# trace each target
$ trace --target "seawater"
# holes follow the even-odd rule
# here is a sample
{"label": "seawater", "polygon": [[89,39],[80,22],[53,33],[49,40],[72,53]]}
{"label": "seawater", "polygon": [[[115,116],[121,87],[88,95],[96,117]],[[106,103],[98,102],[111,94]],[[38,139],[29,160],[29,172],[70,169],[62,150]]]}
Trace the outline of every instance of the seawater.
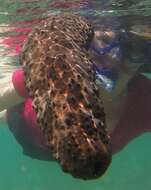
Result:
{"label": "seawater", "polygon": [[[84,181],[72,178],[71,176],[62,172],[58,164],[52,161],[45,161],[34,159],[23,154],[23,150],[20,144],[16,140],[6,124],[0,124],[0,190],[51,190],[60,190],[58,189],[67,190],[143,190],[141,189],[150,190],[151,188],[151,182],[150,178],[151,164],[150,160],[151,158],[151,133],[145,133],[138,137],[127,145],[122,151],[114,155],[112,163],[105,175],[99,179],[91,181]],[[0,0],[0,65],[1,83],[3,80],[4,74],[3,72],[5,66],[5,72],[7,76],[11,74],[14,69],[18,67],[17,58],[20,52],[23,41],[30,31],[31,27],[37,23],[41,19],[53,14],[57,14],[61,12],[68,11],[76,12],[91,19],[96,25],[100,24],[102,28],[106,27],[111,28],[121,28],[126,25],[129,27],[129,25],[149,26],[151,19],[151,5],[150,0],[142,1],[133,0],[121,1],[110,0],[110,1],[68,1],[52,1],[48,0],[44,1],[24,0]]]}

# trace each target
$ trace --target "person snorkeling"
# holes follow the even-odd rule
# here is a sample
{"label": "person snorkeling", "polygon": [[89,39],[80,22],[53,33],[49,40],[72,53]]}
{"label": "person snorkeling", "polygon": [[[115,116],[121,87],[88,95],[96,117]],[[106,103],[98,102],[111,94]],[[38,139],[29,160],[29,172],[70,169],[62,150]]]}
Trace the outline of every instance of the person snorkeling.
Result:
{"label": "person snorkeling", "polygon": [[[151,99],[150,91],[151,89],[151,85],[150,80],[145,77],[141,74],[135,74],[140,66],[139,64],[132,65],[128,64],[128,59],[125,58],[128,54],[124,57],[121,51],[121,47],[126,47],[125,42],[121,41],[121,38],[115,38],[116,34],[113,32],[106,32],[96,31],[95,34],[94,40],[91,47],[91,52],[97,77],[97,82],[103,90],[102,94],[105,110],[107,117],[108,130],[111,137],[113,155],[121,150],[132,140],[145,132],[150,132],[151,128],[150,117],[151,109],[148,105]],[[26,90],[24,82],[24,73],[22,69],[18,69],[13,73],[12,78],[5,86],[1,86],[0,99],[0,120],[8,123],[10,129],[18,141],[23,146],[24,153],[34,158],[47,160],[52,159],[49,150],[45,144],[43,136],[40,130],[37,126],[35,118],[35,114],[32,108],[32,102]],[[100,59],[104,60],[103,64],[98,63]]]}

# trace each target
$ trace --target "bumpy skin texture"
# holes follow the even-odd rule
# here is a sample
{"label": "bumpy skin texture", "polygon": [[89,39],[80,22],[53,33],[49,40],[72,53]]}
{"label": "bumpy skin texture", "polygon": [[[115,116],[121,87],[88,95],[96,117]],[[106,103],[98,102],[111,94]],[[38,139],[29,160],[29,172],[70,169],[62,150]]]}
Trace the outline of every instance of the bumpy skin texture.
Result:
{"label": "bumpy skin texture", "polygon": [[109,138],[106,131],[104,110],[101,101],[100,103],[99,90],[95,83],[95,74],[92,63],[89,59],[87,50],[93,37],[93,29],[87,21],[79,16],[67,13],[56,16],[52,16],[43,22],[33,30],[23,48],[20,61],[23,66],[25,73],[25,83],[30,95],[33,100],[33,104],[37,117],[37,121],[45,136],[46,143],[50,148],[55,159],[58,160],[64,171],[71,173],[73,176],[84,179],[92,179],[101,176],[105,171],[111,161],[110,139]]}

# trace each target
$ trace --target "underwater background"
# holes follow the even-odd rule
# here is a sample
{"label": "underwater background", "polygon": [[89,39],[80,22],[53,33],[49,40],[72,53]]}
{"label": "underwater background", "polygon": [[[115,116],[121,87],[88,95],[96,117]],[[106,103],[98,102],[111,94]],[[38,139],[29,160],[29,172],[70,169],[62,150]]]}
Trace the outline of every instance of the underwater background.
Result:
{"label": "underwater background", "polygon": [[[151,133],[145,133],[131,142],[120,152],[114,155],[112,163],[105,175],[99,179],[90,181],[84,181],[75,179],[69,175],[64,173],[56,162],[44,161],[31,158],[23,154],[23,151],[21,146],[16,140],[6,124],[0,122],[0,190],[50,190],[60,190],[58,189],[67,190],[141,190],[151,190],[151,182],[150,178],[151,164]],[[18,57],[24,40],[31,29],[36,23],[52,14],[68,11],[77,13],[91,20],[91,22],[97,26],[113,30],[117,30],[125,28],[130,28],[138,32],[142,31],[147,35],[151,34],[150,32],[151,22],[151,1],[149,0],[140,1],[136,0],[118,0],[78,1],[66,0],[68,1],[36,0],[0,0],[0,84],[11,75],[12,71],[19,66],[18,63]],[[150,67],[147,71],[147,76],[150,77]]]}

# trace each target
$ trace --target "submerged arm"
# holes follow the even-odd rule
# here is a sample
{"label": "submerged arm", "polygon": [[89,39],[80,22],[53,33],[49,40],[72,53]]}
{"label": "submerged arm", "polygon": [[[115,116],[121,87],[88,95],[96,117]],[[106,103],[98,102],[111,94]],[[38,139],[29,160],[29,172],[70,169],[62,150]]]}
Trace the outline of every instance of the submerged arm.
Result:
{"label": "submerged arm", "polygon": [[15,105],[23,101],[23,98],[20,96],[19,95],[16,91],[12,82],[10,81],[8,81],[8,82],[0,86],[0,112],[3,111],[3,110]]}
{"label": "submerged arm", "polygon": [[23,102],[25,97],[27,97],[27,94],[24,83],[24,77],[23,70],[21,69],[19,69],[15,71],[12,76],[12,79],[11,79],[7,82],[6,83],[1,85],[0,88],[0,112],[17,104]]}
{"label": "submerged arm", "polygon": [[21,69],[19,69],[15,71],[12,76],[12,79],[11,79],[3,84],[1,84],[0,89],[0,122],[6,122],[6,117],[7,109],[20,103],[24,101],[24,100],[27,96],[27,94],[24,83],[24,77],[23,70]]}

